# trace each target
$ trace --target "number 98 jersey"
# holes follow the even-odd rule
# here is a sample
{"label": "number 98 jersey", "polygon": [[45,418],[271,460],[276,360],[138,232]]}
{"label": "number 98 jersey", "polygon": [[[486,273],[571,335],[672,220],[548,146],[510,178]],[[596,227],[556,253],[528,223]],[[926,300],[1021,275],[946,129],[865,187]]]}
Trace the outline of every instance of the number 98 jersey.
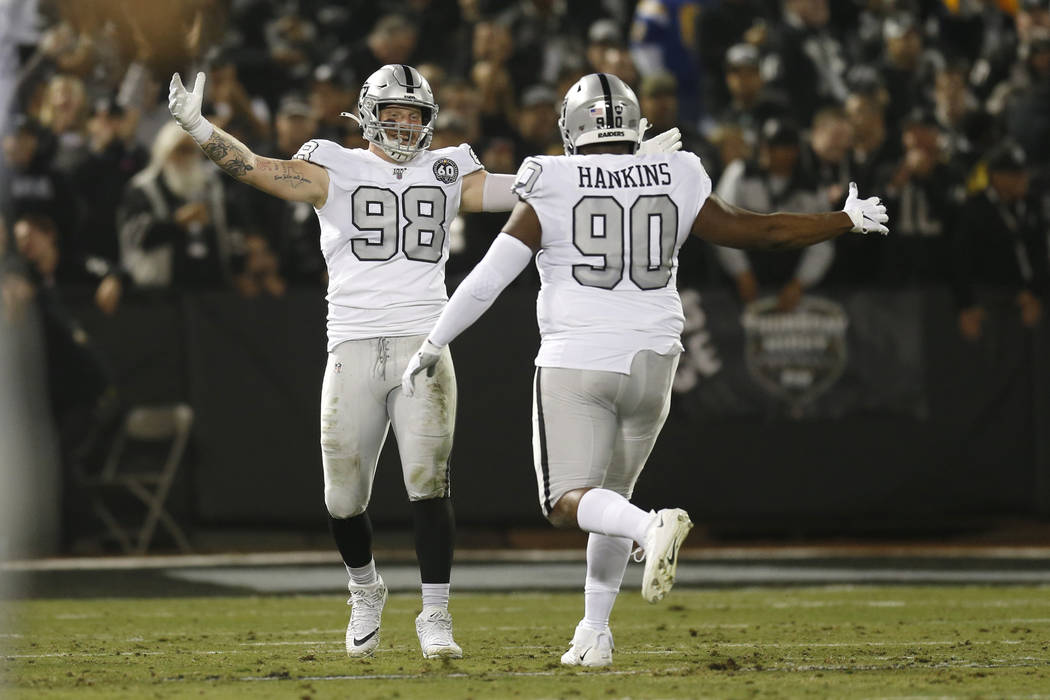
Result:
{"label": "number 98 jersey", "polygon": [[711,192],[711,182],[698,157],[685,151],[667,154],[635,155],[606,154],[532,157],[524,161],[516,177],[514,192],[534,208],[542,228],[542,243],[536,262],[542,282],[536,311],[541,337],[536,366],[613,371],[628,375],[634,355],[644,349],[663,354],[680,351],[684,317],[676,284],[679,249],[688,236],[695,218]]}
{"label": "number 98 jersey", "polygon": [[444,271],[449,252],[449,230],[460,206],[462,177],[483,168],[468,144],[421,153],[407,163],[391,163],[365,149],[346,149],[331,141],[313,140],[304,144],[295,156],[327,169],[330,181],[327,200],[322,208],[315,210],[320,222],[320,246],[328,267],[328,351],[346,340],[428,334],[447,302]]}

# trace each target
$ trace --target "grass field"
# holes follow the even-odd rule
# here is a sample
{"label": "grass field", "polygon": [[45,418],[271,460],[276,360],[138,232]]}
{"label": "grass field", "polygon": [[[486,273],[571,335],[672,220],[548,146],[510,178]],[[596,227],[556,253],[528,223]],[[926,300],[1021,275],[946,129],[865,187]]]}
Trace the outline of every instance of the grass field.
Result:
{"label": "grass field", "polygon": [[12,697],[141,698],[189,697],[316,698],[847,698],[1050,698],[1050,589],[1042,587],[837,587],[675,591],[661,605],[646,605],[635,590],[623,592],[611,621],[617,647],[613,668],[588,672],[562,668],[558,662],[582,610],[582,595],[574,593],[460,594],[453,601],[456,635],[467,658],[449,662],[422,660],[412,624],[419,605],[416,595],[392,595],[385,611],[380,652],[371,660],[348,660],[342,648],[347,608],[337,596],[291,596],[17,601],[1,603],[4,690]]}

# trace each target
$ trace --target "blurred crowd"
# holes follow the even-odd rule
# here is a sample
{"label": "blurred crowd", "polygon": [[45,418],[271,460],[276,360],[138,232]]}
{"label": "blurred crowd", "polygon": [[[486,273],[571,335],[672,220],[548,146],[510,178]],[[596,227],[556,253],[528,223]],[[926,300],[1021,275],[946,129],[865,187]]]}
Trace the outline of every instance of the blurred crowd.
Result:
{"label": "blurred crowd", "polygon": [[[361,81],[383,63],[413,64],[430,80],[440,106],[432,148],[470,142],[490,172],[512,173],[528,154],[562,152],[556,123],[562,95],[581,75],[596,71],[615,73],[635,88],[654,133],[678,125],[686,148],[700,155],[720,197],[757,211],[839,209],[849,180],[887,201],[893,233],[878,242],[851,235],[797,253],[756,254],[691,245],[683,250],[679,286],[732,285],[744,302],[770,292],[790,311],[808,290],[823,286],[904,288],[939,284],[952,290],[959,307],[959,330],[968,339],[981,336],[988,288],[1014,306],[1026,327],[1039,322],[1047,289],[1050,202],[1050,0],[396,0],[183,0],[167,3],[133,3],[122,0],[8,0],[0,18],[0,280],[7,319],[32,302],[57,310],[65,290],[90,290],[98,309],[114,315],[128,296],[224,288],[246,297],[280,297],[296,286],[323,290],[327,280],[310,205],[282,202],[224,177],[169,117],[166,84],[175,70],[190,84],[197,70],[208,74],[204,115],[261,154],[288,158],[309,138],[331,139],[350,147],[366,147],[357,125],[339,113],[354,110]],[[504,216],[479,213],[456,220],[449,274],[462,275],[481,257]]]}

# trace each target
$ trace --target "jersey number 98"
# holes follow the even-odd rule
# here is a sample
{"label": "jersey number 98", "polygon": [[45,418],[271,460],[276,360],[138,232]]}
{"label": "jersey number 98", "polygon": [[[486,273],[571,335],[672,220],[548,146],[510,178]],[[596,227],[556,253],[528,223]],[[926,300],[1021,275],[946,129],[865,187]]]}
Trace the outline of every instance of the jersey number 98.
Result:
{"label": "jersey number 98", "polygon": [[[352,193],[351,200],[353,225],[362,232],[379,231],[379,240],[354,239],[351,244],[354,253],[361,261],[383,261],[391,259],[397,252],[400,240],[406,259],[423,262],[437,263],[443,255],[445,239],[446,193],[438,186],[413,186],[405,190],[400,201],[392,190],[369,186],[360,186]],[[398,225],[402,208],[406,222],[399,232]]]}

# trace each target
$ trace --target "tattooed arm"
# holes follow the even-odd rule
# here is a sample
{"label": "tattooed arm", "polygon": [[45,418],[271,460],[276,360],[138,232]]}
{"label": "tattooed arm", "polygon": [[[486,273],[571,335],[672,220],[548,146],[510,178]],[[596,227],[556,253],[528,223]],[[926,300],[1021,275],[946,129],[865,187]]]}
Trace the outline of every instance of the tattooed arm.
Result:
{"label": "tattooed arm", "polygon": [[202,117],[201,108],[206,77],[199,72],[192,90],[186,90],[177,72],[172,78],[169,91],[169,108],[175,121],[199,144],[207,156],[232,177],[285,200],[308,202],[320,209],[326,201],[329,182],[327,171],[322,167],[303,160],[280,160],[258,156],[235,138]]}
{"label": "tattooed arm", "polygon": [[329,178],[327,172],[323,167],[300,159],[284,160],[269,158],[257,155],[235,138],[216,126],[210,137],[200,145],[204,153],[223,170],[236,179],[251,185],[267,193],[289,201],[302,201],[310,203],[317,208],[323,207],[327,197]]}

